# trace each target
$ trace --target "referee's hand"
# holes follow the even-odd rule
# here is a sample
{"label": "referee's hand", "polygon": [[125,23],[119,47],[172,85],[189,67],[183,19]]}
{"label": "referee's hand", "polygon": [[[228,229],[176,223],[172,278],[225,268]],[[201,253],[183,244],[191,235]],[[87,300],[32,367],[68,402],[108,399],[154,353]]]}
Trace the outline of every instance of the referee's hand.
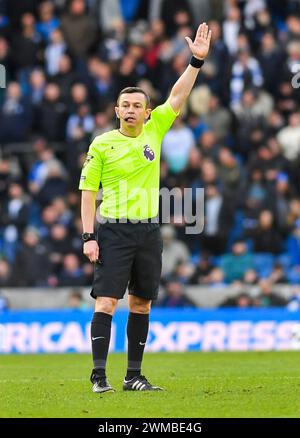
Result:
{"label": "referee's hand", "polygon": [[96,240],[90,240],[92,241],[85,242],[83,246],[83,252],[85,256],[87,256],[90,261],[90,262],[95,263],[99,258],[99,248],[98,244]]}

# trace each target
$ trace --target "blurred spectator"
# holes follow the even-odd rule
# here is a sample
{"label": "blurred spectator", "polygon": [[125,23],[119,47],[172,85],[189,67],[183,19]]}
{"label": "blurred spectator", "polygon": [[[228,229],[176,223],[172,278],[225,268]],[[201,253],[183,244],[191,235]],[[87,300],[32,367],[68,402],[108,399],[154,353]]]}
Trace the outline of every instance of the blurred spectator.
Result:
{"label": "blurred spectator", "polygon": [[224,193],[230,195],[234,195],[238,189],[241,181],[241,172],[240,167],[236,158],[232,152],[224,147],[219,150],[218,157],[218,171],[220,178],[222,184],[224,188]]}
{"label": "blurred spectator", "polygon": [[[277,107],[280,112],[285,119],[289,117],[293,112],[297,111],[297,103],[295,93],[295,91],[292,86],[291,80],[285,78],[279,83],[276,95]],[[291,136],[291,128],[287,131],[283,131],[286,135]]]}
{"label": "blurred spectator", "polygon": [[8,287],[12,286],[14,282],[13,281],[11,269],[10,265],[7,260],[3,259],[0,259],[0,287]]}
{"label": "blurred spectator", "polygon": [[0,225],[5,226],[15,226],[18,230],[22,232],[26,225],[28,221],[29,207],[29,198],[24,192],[23,188],[21,184],[17,182],[12,182],[8,188],[8,197],[5,202],[1,206]]}
{"label": "blurred spectator", "polygon": [[287,309],[292,312],[298,312],[300,309],[300,289],[297,285],[296,287],[294,286],[292,291],[292,295],[288,298]]}
{"label": "blurred spectator", "polygon": [[[192,263],[184,262],[179,262],[177,266],[174,271],[173,276],[177,281],[182,283],[183,284],[188,284],[191,277],[194,271],[194,267]],[[166,280],[168,280],[168,277],[166,277]]]}
{"label": "blurred spectator", "polygon": [[244,47],[239,50],[237,58],[232,67],[231,78],[230,82],[231,98],[231,104],[233,108],[240,102],[243,91],[247,88],[256,87],[261,87],[263,84],[263,78],[261,70],[259,63],[255,58],[251,56],[250,51],[248,47]]}
{"label": "blurred spectator", "polygon": [[71,114],[67,122],[67,128],[66,136],[68,140],[73,141],[84,140],[88,142],[90,138],[94,128],[94,119],[90,112],[90,107],[86,104],[81,104],[78,108],[76,114]]}
{"label": "blurred spectator", "polygon": [[266,206],[267,201],[268,197],[268,193],[266,188],[263,182],[263,177],[262,172],[258,169],[253,169],[250,175],[250,182],[247,187],[247,192],[241,196],[243,197],[245,216],[243,227],[246,233],[250,233],[256,228],[260,211]]}
{"label": "blurred spectator", "polygon": [[285,127],[280,130],[277,136],[277,138],[282,148],[284,156],[291,161],[298,159],[300,154],[300,112],[294,113],[289,117],[289,124]]}
{"label": "blurred spectator", "polygon": [[86,280],[84,272],[80,266],[79,260],[75,253],[67,253],[63,258],[63,266],[62,270],[58,276],[58,286],[82,286],[86,285]]}
{"label": "blurred spectator", "polygon": [[95,23],[91,17],[87,15],[85,0],[71,0],[68,11],[61,17],[61,27],[70,51],[75,57],[81,57],[87,55],[88,51],[96,40],[96,28]]}
{"label": "blurred spectator", "polygon": [[170,172],[175,173],[179,173],[185,170],[188,162],[189,156],[191,150],[195,145],[194,138],[191,129],[186,126],[183,122],[181,117],[179,116],[174,122],[172,127],[167,133],[164,138],[162,144],[162,154],[168,165]]}
{"label": "blurred spectator", "polygon": [[61,54],[58,60],[58,68],[56,73],[53,77],[53,79],[60,89],[61,93],[61,98],[64,103],[69,103],[69,97],[70,89],[73,90],[73,85],[79,81],[79,74],[74,70],[71,58],[68,54],[64,53],[65,54]]}
{"label": "blurred spectator", "polygon": [[15,32],[12,41],[12,60],[14,67],[20,75],[20,79],[25,80],[29,69],[37,65],[41,62],[41,44],[42,40],[40,35],[36,29],[36,21],[34,15],[29,12],[25,12],[21,18],[21,32]]}
{"label": "blurred spectator", "polygon": [[232,117],[230,111],[220,105],[219,98],[215,95],[211,95],[209,101],[209,105],[208,112],[204,115],[203,120],[211,131],[217,135],[217,141],[221,141],[226,140],[230,132],[231,126],[231,121]]}
{"label": "blurred spectator", "polygon": [[51,204],[58,216],[57,215],[57,220],[59,223],[64,225],[70,229],[71,229],[73,217],[73,214],[65,198],[61,193],[60,195],[54,198]]}
{"label": "blurred spectator", "polygon": [[190,284],[196,284],[200,285],[202,282],[203,278],[207,277],[213,269],[213,265],[211,260],[209,256],[208,256],[204,254],[199,258],[198,264],[197,262],[196,268],[191,278],[190,279]]}
{"label": "blurred spectator", "polygon": [[52,265],[52,272],[58,273],[63,261],[63,256],[69,252],[70,248],[70,242],[68,229],[63,224],[55,223],[50,229],[49,235],[45,237],[44,243],[49,253],[49,259]]}
{"label": "blurred spectator", "polygon": [[14,271],[18,274],[14,276],[13,283],[14,286],[21,286],[25,287],[38,286],[47,286],[47,281],[50,274],[50,269],[49,254],[44,245],[41,243],[39,234],[37,230],[32,228],[27,228],[24,232],[22,245],[17,253],[14,265]]}
{"label": "blurred spectator", "polygon": [[178,27],[186,24],[190,24],[192,19],[190,13],[190,9],[189,4],[187,0],[162,0],[161,5],[161,16],[162,20],[165,24],[166,28],[166,31],[169,36],[173,36],[177,31]]}
{"label": "blurred spectator", "polygon": [[287,300],[281,296],[272,291],[273,285],[271,281],[267,279],[264,279],[259,281],[260,294],[256,297],[255,301],[255,305],[261,307],[279,307],[284,306],[287,304]]}
{"label": "blurred spectator", "polygon": [[75,290],[71,291],[68,297],[68,308],[79,310],[85,310],[89,308],[88,303],[86,303],[84,299],[80,290],[74,289]]}
{"label": "blurred spectator", "polygon": [[237,51],[237,37],[241,29],[240,11],[238,7],[234,6],[230,6],[227,11],[226,17],[223,23],[223,29],[224,41],[230,53],[230,54],[234,55]]}
{"label": "blurred spectator", "polygon": [[220,305],[221,308],[231,308],[233,307],[241,309],[245,309],[253,307],[253,299],[246,293],[241,293],[236,296],[226,298]]}
{"label": "blurred spectator", "polygon": [[175,308],[186,308],[195,307],[195,303],[186,296],[185,293],[183,284],[175,280],[169,280],[165,287],[165,295],[156,305],[160,307]]}
{"label": "blurred spectator", "polygon": [[223,256],[221,262],[221,267],[225,273],[225,278],[227,282],[231,282],[235,280],[241,280],[246,272],[246,271],[253,268],[253,260],[251,254],[248,253],[246,245],[244,241],[236,241],[232,246],[232,252]]}
{"label": "blurred spectator", "polygon": [[37,159],[33,165],[30,170],[29,177],[29,188],[32,194],[38,194],[41,190],[47,181],[47,179],[51,177],[51,172],[62,178],[64,178],[66,174],[65,170],[61,162],[55,157],[54,153],[47,145],[42,143],[41,146],[37,146]]}
{"label": "blurred spectator", "polygon": [[189,254],[188,250],[186,246],[183,242],[178,241],[175,237],[175,231],[172,225],[163,225],[161,228],[161,233],[163,241],[162,266],[162,277],[173,273],[179,261],[180,262],[185,262],[189,259]]}
{"label": "blurred spectator", "polygon": [[50,1],[46,0],[41,3],[39,7],[39,17],[40,19],[37,24],[37,30],[46,42],[48,42],[52,33],[59,27],[59,22],[58,18],[54,14],[54,4]]}
{"label": "blurred spectator", "polygon": [[[0,134],[0,142],[17,142],[26,140],[31,128],[32,120],[32,115],[30,106],[26,100],[24,99],[20,85],[16,82],[12,82],[7,86],[6,95],[3,103],[0,107],[0,123],[1,127]],[[17,125],[18,129],[15,129]]]}
{"label": "blurred spectator", "polygon": [[226,286],[225,279],[224,271],[222,269],[218,268],[213,268],[209,274],[203,278],[202,284],[214,287],[218,287],[218,288]]}
{"label": "blurred spectator", "polygon": [[258,279],[258,274],[255,269],[250,269],[246,271],[243,278],[243,283],[247,285],[253,285],[257,283]]}
{"label": "blurred spectator", "polygon": [[261,253],[267,253],[278,254],[282,252],[282,238],[274,224],[274,216],[272,212],[268,210],[263,210],[259,216],[257,225],[252,232],[252,236],[254,244],[254,251]]}
{"label": "blurred spectator", "polygon": [[261,47],[258,53],[258,61],[259,61],[264,79],[264,86],[268,92],[273,93],[276,88],[278,83],[278,79],[282,71],[282,67],[284,59],[284,53],[280,47],[276,42],[275,38],[272,32],[267,32],[262,35],[261,43]]}
{"label": "blurred spectator", "polygon": [[[216,135],[213,131],[209,130],[205,130],[199,138],[198,140],[200,147],[201,152],[203,155],[203,157],[208,159],[215,160],[217,156],[219,148],[219,144],[218,144]],[[203,169],[202,168],[202,173],[204,173]]]}
{"label": "blurred spectator", "polygon": [[21,233],[22,233],[28,222],[30,209],[30,204],[28,196],[24,194],[23,187],[18,183],[14,182],[9,185],[8,190],[7,198],[0,208],[0,231],[2,228],[3,238],[3,252],[9,261],[13,262],[15,258],[18,242]]}
{"label": "blurred spectator", "polygon": [[65,52],[67,48],[66,44],[64,40],[62,32],[58,28],[52,31],[50,38],[50,43],[47,47],[45,51],[45,58],[47,66],[47,73],[51,76],[58,74],[60,69],[60,61],[62,56]]}
{"label": "blurred spectator", "polygon": [[294,229],[293,230],[292,234],[288,239],[287,247],[289,256],[290,256],[292,264],[300,266],[300,218],[296,220]]}
{"label": "blurred spectator", "polygon": [[205,225],[204,230],[200,238],[201,240],[201,246],[204,250],[209,251],[214,255],[218,255],[225,252],[226,242],[228,233],[231,228],[233,219],[232,214],[232,207],[229,199],[227,203],[215,184],[210,184],[206,187],[205,211]]}
{"label": "blurred spectator", "polygon": [[119,0],[93,0],[93,6],[92,13],[95,13],[98,20],[100,29],[103,29],[103,32],[106,34],[112,33],[124,28],[125,31],[125,26],[123,22],[123,19],[121,10],[121,6]]}
{"label": "blurred spectator", "polygon": [[40,105],[38,109],[39,115],[39,131],[50,141],[58,141],[66,139],[65,138],[66,105],[61,100],[60,90],[57,84],[48,82],[48,83],[45,89],[44,98]]}
{"label": "blurred spectator", "polygon": [[113,126],[110,120],[110,118],[108,113],[107,111],[105,112],[99,112],[95,114],[94,126],[93,131],[91,137],[94,138],[97,136],[102,134],[113,129]]}
{"label": "blurred spectator", "polygon": [[[42,69],[35,69],[30,73],[29,80],[30,84],[29,85],[29,99],[31,104],[33,105],[34,109],[40,105],[43,99],[46,85],[46,79],[45,74]],[[34,114],[35,122],[38,115],[37,111]]]}
{"label": "blurred spectator", "polygon": [[283,266],[279,263],[275,262],[277,263],[274,263],[273,270],[269,278],[272,283],[274,284],[278,284],[287,283],[288,281],[286,274],[285,274]]}
{"label": "blurred spectator", "polygon": [[[2,36],[1,35],[1,26],[0,28],[0,64],[5,65],[6,71],[6,81],[8,84],[11,79],[12,67],[11,62],[12,62],[11,58],[11,54],[9,49],[9,45],[7,39]],[[2,100],[2,92],[0,92],[0,104]]]}
{"label": "blurred spectator", "polygon": [[[222,103],[227,103],[229,98],[228,93],[228,88],[227,84],[229,79],[231,64],[229,53],[228,49],[222,37],[222,29],[220,23],[214,20],[210,20],[208,25],[212,32],[211,42],[211,46],[207,59],[206,57],[205,68],[203,65],[203,73],[211,89],[215,96],[219,96]],[[221,113],[222,117],[220,117],[220,111],[219,113],[219,119],[223,120],[223,122],[226,122],[226,117],[224,117],[225,113]],[[209,105],[213,106],[214,101]],[[215,109],[210,108],[210,112]]]}
{"label": "blurred spectator", "polygon": [[6,198],[7,194],[8,188],[11,182],[16,180],[20,177],[20,173],[21,173],[17,162],[16,162],[14,158],[2,158],[4,159],[0,159],[0,198],[1,202],[4,202]]}
{"label": "blurred spectator", "polygon": [[0,313],[5,311],[9,309],[9,303],[6,297],[2,296],[1,291],[0,292]]}
{"label": "blurred spectator", "polygon": [[252,89],[248,89],[241,93],[241,98],[236,104],[234,108],[234,112],[238,122],[237,133],[236,131],[237,139],[236,151],[246,160],[252,148],[252,142],[257,140],[252,138],[254,133],[259,133],[258,145],[259,147],[262,140],[263,129],[264,125],[264,114],[257,92]]}

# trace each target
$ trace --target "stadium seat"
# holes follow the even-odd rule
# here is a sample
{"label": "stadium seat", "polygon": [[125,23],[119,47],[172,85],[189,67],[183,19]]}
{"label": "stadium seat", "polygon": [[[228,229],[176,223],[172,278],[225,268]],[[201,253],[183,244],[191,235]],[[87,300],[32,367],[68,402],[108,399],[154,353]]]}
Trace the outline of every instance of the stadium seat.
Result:
{"label": "stadium seat", "polygon": [[270,253],[254,253],[253,256],[254,269],[256,270],[259,276],[259,277],[263,278],[268,277],[271,273],[273,269],[274,261],[274,255]]}

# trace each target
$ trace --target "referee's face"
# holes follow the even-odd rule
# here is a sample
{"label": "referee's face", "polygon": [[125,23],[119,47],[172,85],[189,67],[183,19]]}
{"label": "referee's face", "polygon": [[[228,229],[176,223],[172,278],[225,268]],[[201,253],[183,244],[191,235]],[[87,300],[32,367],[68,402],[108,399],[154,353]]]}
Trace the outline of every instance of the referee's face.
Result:
{"label": "referee's face", "polygon": [[141,127],[144,123],[145,120],[149,117],[151,110],[146,107],[146,97],[141,93],[137,92],[135,93],[125,93],[120,95],[119,102],[119,106],[115,107],[115,109],[117,116],[120,120],[121,127],[125,126],[128,128],[134,128]]}

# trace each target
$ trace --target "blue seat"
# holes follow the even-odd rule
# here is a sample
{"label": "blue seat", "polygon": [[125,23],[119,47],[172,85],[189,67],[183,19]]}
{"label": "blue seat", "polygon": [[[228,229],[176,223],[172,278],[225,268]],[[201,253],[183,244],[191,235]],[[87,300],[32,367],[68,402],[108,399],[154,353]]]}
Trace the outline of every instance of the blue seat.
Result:
{"label": "blue seat", "polygon": [[283,253],[276,257],[276,262],[278,262],[282,267],[285,273],[287,274],[292,264],[290,255],[287,253]]}
{"label": "blue seat", "polygon": [[259,277],[263,278],[268,277],[271,273],[273,269],[274,263],[274,255],[270,253],[254,253],[253,256],[254,269],[258,272]]}
{"label": "blue seat", "polygon": [[220,267],[221,265],[223,256],[221,255],[219,256],[213,256],[212,259],[212,264],[216,267]]}
{"label": "blue seat", "polygon": [[244,217],[244,212],[241,210],[237,210],[234,215],[234,222],[233,226],[230,231],[228,238],[226,250],[229,252],[231,251],[231,248],[234,241],[242,237],[244,231],[243,227]]}
{"label": "blue seat", "polygon": [[199,262],[201,257],[200,253],[193,253],[190,258],[190,262],[195,265],[197,265]]}
{"label": "blue seat", "polygon": [[290,268],[289,269],[287,275],[288,279],[290,284],[295,285],[300,285],[300,269],[298,266],[294,266]]}

